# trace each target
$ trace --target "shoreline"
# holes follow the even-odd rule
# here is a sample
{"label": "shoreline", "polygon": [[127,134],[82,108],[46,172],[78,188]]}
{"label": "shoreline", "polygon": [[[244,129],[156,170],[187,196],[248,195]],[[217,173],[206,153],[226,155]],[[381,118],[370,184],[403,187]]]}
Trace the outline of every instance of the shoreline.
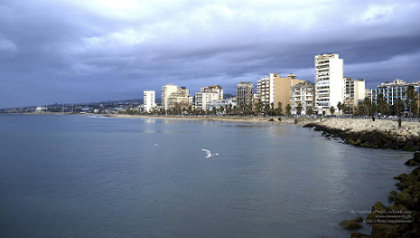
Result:
{"label": "shoreline", "polygon": [[[119,118],[134,118],[151,119],[174,120],[181,120],[204,121],[213,121],[228,122],[251,123],[266,124],[270,125],[291,124],[305,125],[309,123],[313,123],[320,120],[318,119],[310,118],[295,118],[281,117],[281,121],[278,120],[279,117],[261,117],[239,116],[209,116],[177,115],[138,115],[116,114],[99,114],[106,117]],[[297,123],[295,123],[295,119],[297,119]]]}
{"label": "shoreline", "polygon": [[48,113],[18,113],[26,115],[75,115],[98,116],[113,118],[133,118],[150,119],[173,120],[208,121],[214,121],[240,123],[262,124],[273,125],[292,124],[308,128],[312,128],[316,131],[322,132],[322,136],[328,137],[334,137],[342,139],[344,143],[359,147],[388,149],[392,149],[408,151],[415,151],[420,150],[420,122],[416,121],[403,121],[401,128],[398,128],[398,122],[392,120],[378,119],[374,121],[370,119],[360,118],[321,118],[273,116],[262,117],[246,116],[227,116],[205,115],[137,115],[121,114],[65,113],[46,112]]}

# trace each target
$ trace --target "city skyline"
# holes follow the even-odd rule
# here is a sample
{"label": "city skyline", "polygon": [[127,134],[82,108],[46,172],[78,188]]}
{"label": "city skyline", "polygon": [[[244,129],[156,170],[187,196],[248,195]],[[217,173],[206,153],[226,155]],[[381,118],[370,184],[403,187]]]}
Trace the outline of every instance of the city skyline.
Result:
{"label": "city skyline", "polygon": [[408,82],[419,81],[420,69],[416,66],[420,60],[420,20],[415,16],[420,8],[420,3],[415,1],[339,1],[330,1],[289,3],[285,1],[215,1],[210,4],[187,1],[152,1],[148,2],[130,1],[66,1],[58,2],[43,0],[35,3],[30,1],[3,1],[0,6],[0,108],[33,105],[141,98],[143,90],[160,91],[161,86],[168,83],[185,86],[195,93],[204,85],[221,84],[226,93],[235,94],[236,84],[242,81],[254,83],[268,73],[279,73],[283,76],[293,72],[300,79],[314,82],[314,55],[326,53],[337,53],[344,61],[344,75],[366,79],[366,88],[374,88],[382,82],[400,78]]}

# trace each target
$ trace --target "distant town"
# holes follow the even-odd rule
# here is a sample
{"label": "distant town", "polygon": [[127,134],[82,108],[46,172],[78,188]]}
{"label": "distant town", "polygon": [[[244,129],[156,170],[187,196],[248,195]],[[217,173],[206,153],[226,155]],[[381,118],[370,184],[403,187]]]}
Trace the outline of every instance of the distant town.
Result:
{"label": "distant town", "polygon": [[162,86],[160,101],[156,100],[156,92],[152,90],[143,91],[143,99],[96,103],[74,104],[61,104],[43,105],[15,108],[0,109],[4,113],[84,113],[107,114],[156,114],[163,115],[167,114],[204,115],[292,115],[345,115],[370,116],[374,115],[385,116],[393,115],[414,116],[418,117],[419,109],[418,101],[420,89],[420,82],[406,82],[400,79],[396,79],[392,82],[384,82],[373,89],[366,89],[365,79],[354,79],[344,74],[343,69],[343,59],[340,59],[338,54],[321,54],[315,56],[314,63],[315,74],[314,83],[302,80],[292,73],[285,76],[275,73],[270,73],[256,82],[238,82],[236,89],[236,96],[223,94],[223,87],[217,84],[203,87],[192,95],[186,87],[169,84]]}

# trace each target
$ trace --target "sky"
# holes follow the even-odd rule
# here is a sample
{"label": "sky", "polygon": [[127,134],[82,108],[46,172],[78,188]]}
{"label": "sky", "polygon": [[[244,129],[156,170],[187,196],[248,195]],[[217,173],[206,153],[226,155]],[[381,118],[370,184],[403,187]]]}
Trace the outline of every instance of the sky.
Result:
{"label": "sky", "polygon": [[207,85],[220,84],[226,93],[235,94],[236,84],[242,81],[255,82],[272,71],[284,75],[294,73],[298,78],[314,82],[314,55],[325,53],[337,53],[344,61],[344,74],[356,78],[364,78],[369,89],[385,81],[391,81],[397,78],[412,82],[420,80],[420,1],[414,0],[387,1],[351,0],[302,0],[298,1],[282,0],[193,0],[115,0],[1,0],[0,5],[0,108],[61,103],[94,102],[106,100],[140,99],[144,90],[156,90],[158,97],[163,84],[171,83],[189,88],[192,93]]}

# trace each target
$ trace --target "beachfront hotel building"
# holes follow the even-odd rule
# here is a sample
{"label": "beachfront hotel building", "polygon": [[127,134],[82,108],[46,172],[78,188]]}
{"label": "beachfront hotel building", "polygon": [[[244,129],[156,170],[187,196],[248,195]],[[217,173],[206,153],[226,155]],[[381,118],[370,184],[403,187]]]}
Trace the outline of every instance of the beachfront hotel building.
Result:
{"label": "beachfront hotel building", "polygon": [[376,89],[372,89],[372,103],[376,104],[377,103],[377,99],[379,94],[382,94],[385,100],[389,105],[393,105],[397,100],[397,99],[401,99],[404,103],[407,99],[407,95],[406,93],[408,86],[412,85],[415,89],[418,94],[420,91],[420,82],[407,82],[403,80],[399,79],[397,79],[392,82],[385,82],[378,85]]}
{"label": "beachfront hotel building", "polygon": [[344,104],[352,108],[358,106],[359,102],[363,102],[366,96],[365,87],[365,80],[363,79],[353,79],[350,77],[344,77],[345,92],[344,97]]}
{"label": "beachfront hotel building", "polygon": [[254,90],[254,84],[251,82],[239,82],[241,83],[237,84],[236,91],[236,101],[240,106],[240,104],[247,105],[251,105],[253,100]]}
{"label": "beachfront hotel building", "polygon": [[195,95],[195,108],[199,110],[201,109],[206,110],[207,108],[207,104],[212,101],[215,100],[222,100],[223,98],[223,90],[221,86],[216,84],[215,85],[203,87],[200,90],[200,92],[196,92]]}
{"label": "beachfront hotel building", "polygon": [[166,84],[168,85],[164,85],[161,90],[161,96],[162,106],[166,112],[169,108],[169,103],[168,105],[170,95],[178,91],[178,86],[177,86],[173,84]]}
{"label": "beachfront hotel building", "polygon": [[143,94],[143,105],[144,103],[143,110],[146,112],[150,112],[152,108],[154,108],[156,106],[155,99],[155,91],[149,90],[145,90]]}
{"label": "beachfront hotel building", "polygon": [[331,114],[329,109],[332,105],[336,110],[338,102],[343,103],[344,97],[344,92],[343,65],[343,59],[340,59],[338,54],[321,54],[315,56],[315,105],[317,108],[319,114]]}
{"label": "beachfront hotel building", "polygon": [[299,103],[302,107],[301,115],[305,115],[306,114],[306,110],[310,108],[314,109],[314,84],[313,84],[309,82],[305,81],[296,84],[291,87],[290,94],[290,104],[292,109],[291,112],[293,114],[297,114],[297,109],[299,105]]}

